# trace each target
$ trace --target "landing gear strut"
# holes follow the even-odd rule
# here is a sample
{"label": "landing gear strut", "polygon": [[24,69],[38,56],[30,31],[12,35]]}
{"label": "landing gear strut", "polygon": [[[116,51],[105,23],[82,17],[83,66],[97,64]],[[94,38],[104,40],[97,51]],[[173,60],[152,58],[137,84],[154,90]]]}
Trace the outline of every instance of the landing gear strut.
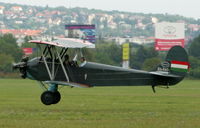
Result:
{"label": "landing gear strut", "polygon": [[60,93],[57,91],[54,92],[50,91],[46,91],[42,93],[41,98],[41,102],[46,105],[56,104],[60,101],[61,97]]}

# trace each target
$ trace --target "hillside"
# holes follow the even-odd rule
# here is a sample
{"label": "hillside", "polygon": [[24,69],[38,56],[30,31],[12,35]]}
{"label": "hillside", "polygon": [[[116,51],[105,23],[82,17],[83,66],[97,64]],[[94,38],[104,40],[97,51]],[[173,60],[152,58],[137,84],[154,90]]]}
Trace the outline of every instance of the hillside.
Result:
{"label": "hillside", "polygon": [[81,8],[70,8],[60,7],[52,8],[47,6],[45,7],[32,6],[12,4],[0,3],[0,25],[1,29],[36,29],[42,30],[45,35],[64,35],[64,24],[95,24],[97,29],[97,35],[110,37],[111,36],[123,36],[136,37],[140,36],[145,37],[149,37],[154,36],[154,23],[157,22],[167,21],[172,22],[181,22],[185,23],[186,27],[186,35],[188,39],[192,38],[198,34],[200,29],[200,20],[197,20],[177,15],[161,14],[155,14],[133,13],[129,12],[109,11],[97,10],[93,9]]}

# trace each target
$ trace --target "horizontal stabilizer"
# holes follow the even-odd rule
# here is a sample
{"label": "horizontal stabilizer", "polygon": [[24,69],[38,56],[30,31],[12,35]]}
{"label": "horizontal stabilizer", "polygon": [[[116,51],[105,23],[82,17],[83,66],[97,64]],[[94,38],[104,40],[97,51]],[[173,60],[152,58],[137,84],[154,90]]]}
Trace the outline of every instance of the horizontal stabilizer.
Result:
{"label": "horizontal stabilizer", "polygon": [[169,72],[155,71],[156,72],[151,72],[149,73],[155,75],[160,76],[171,77],[176,78],[181,77],[179,75],[169,74]]}

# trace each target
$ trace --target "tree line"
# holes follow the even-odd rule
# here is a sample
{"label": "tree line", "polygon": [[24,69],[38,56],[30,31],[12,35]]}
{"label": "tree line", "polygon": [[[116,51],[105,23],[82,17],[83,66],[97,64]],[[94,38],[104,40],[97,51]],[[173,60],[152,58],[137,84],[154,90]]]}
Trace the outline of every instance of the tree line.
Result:
{"label": "tree line", "polygon": [[191,67],[189,74],[189,76],[197,78],[200,78],[200,35],[194,39],[190,42],[190,45],[188,50],[189,56],[190,54],[189,59]]}
{"label": "tree line", "polygon": [[18,40],[11,34],[7,34],[0,36],[0,70],[1,74],[3,71],[3,73],[12,72],[12,63],[19,61],[23,55],[23,53],[22,49],[18,46],[16,42]]}
{"label": "tree line", "polygon": [[[24,40],[25,43],[20,47],[19,47],[16,42],[16,38],[12,35],[10,34],[0,35],[0,78],[2,73],[12,73],[12,64],[15,62],[19,62],[24,54],[23,53],[22,48],[25,47],[35,47],[35,45],[28,43],[27,42],[33,38],[29,37],[25,37]],[[168,52],[159,52],[154,50],[153,44],[151,45],[138,45],[130,43],[130,68],[131,68],[150,71],[155,70],[159,63],[160,64],[164,60],[167,53]],[[118,66],[122,66],[122,46],[118,45],[114,42],[109,42],[101,40],[97,40],[95,49],[82,49],[82,51],[84,55],[87,59],[87,61],[89,61],[107,64]],[[189,45],[186,50],[188,51],[189,55],[189,59],[191,66],[189,74],[189,77],[198,78],[200,78],[200,51],[199,53],[200,45],[200,34],[198,37],[191,41],[190,41]],[[37,56],[37,54],[36,53],[31,56]],[[73,49],[69,52],[73,53]]]}

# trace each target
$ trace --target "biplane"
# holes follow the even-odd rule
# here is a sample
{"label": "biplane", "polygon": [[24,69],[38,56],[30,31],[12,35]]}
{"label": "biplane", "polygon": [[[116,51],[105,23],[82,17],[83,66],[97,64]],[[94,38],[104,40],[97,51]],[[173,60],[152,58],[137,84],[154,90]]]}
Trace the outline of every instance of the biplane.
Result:
{"label": "biplane", "polygon": [[68,53],[68,49],[95,48],[95,45],[89,42],[78,39],[68,38],[61,38],[50,42],[35,40],[28,41],[37,45],[42,52],[41,52],[40,56],[30,59],[26,57],[22,58],[21,62],[13,65],[13,67],[19,69],[20,73],[23,78],[27,78],[38,81],[38,82],[45,90],[41,95],[41,99],[42,103],[46,105],[56,104],[61,100],[61,96],[58,90],[58,86],[62,86],[81,87],[87,88],[95,86],[151,86],[154,93],[156,86],[168,87],[176,84],[182,80],[186,75],[189,68],[188,56],[184,48],[180,46],[175,46],[170,49],[168,53],[164,62],[159,65],[155,71],[151,71],[149,72],[140,70],[132,69],[128,69],[120,67],[109,65],[92,62],[85,61],[78,64],[77,61],[77,53],[73,60],[69,61]]}

